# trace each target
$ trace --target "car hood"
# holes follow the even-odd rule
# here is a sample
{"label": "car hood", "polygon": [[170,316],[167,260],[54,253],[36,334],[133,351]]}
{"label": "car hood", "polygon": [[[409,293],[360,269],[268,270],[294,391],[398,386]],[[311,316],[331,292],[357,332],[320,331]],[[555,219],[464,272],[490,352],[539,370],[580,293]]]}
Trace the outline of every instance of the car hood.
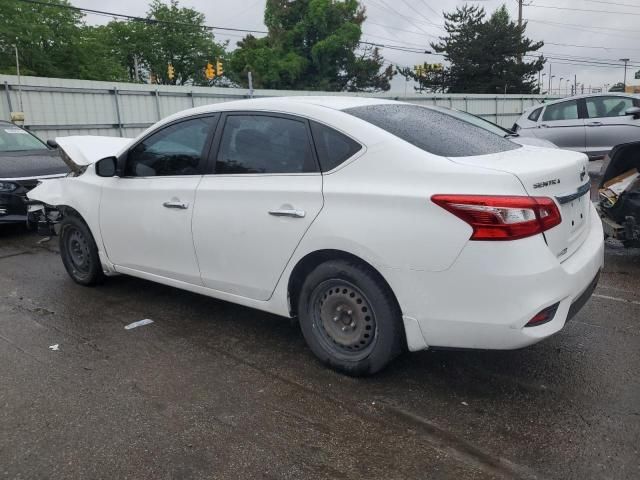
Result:
{"label": "car hood", "polygon": [[133,140],[129,138],[98,136],[69,136],[67,137],[57,137],[55,140],[61,153],[62,158],[69,168],[75,172],[79,172],[87,166],[103,158],[111,156],[116,156]]}
{"label": "car hood", "polygon": [[54,150],[25,150],[27,151],[5,152],[0,152],[0,179],[20,179],[43,178],[60,175],[64,175],[69,173],[69,168],[62,159],[59,153]]}

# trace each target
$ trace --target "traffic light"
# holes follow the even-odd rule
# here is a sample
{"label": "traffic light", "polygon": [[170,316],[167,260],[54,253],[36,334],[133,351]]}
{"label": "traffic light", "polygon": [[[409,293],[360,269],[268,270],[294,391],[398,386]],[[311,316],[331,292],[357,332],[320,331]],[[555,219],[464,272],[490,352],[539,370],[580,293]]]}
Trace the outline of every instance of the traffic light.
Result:
{"label": "traffic light", "polygon": [[208,61],[205,71],[205,75],[208,80],[213,80],[216,75],[213,65],[209,62]]}
{"label": "traffic light", "polygon": [[222,76],[224,72],[222,62],[218,60],[216,63],[216,70],[215,74],[218,76]]}
{"label": "traffic light", "polygon": [[167,71],[167,75],[169,79],[169,80],[173,80],[175,76],[175,70],[171,63],[168,63]]}

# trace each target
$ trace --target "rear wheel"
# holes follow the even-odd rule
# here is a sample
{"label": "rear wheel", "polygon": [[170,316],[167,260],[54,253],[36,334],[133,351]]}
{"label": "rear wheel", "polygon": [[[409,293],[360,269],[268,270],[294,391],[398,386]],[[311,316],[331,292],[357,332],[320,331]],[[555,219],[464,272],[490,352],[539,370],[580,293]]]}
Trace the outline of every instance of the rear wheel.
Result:
{"label": "rear wheel", "polygon": [[373,374],[383,368],[402,351],[403,339],[401,314],[394,298],[387,285],[370,269],[357,263],[341,260],[336,260],[321,264],[310,273],[302,287],[299,303],[299,314],[302,331],[310,348],[323,363],[337,370],[350,375],[362,375]]}
{"label": "rear wheel", "polygon": [[60,240],[60,250],[63,263],[67,271],[71,277],[76,283],[87,286],[94,285],[100,283],[104,280],[104,275],[98,253],[97,247],[93,237],[87,225],[79,218],[73,215],[68,215],[61,221]]}

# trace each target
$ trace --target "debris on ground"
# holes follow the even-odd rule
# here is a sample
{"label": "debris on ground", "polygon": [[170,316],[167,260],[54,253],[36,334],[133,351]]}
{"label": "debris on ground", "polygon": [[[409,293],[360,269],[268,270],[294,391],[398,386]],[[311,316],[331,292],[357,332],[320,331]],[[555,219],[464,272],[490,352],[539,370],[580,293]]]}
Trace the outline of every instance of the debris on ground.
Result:
{"label": "debris on ground", "polygon": [[59,344],[55,344],[48,347],[48,348],[53,351],[59,351]]}
{"label": "debris on ground", "polygon": [[144,319],[132,323],[125,326],[125,330],[129,330],[135,328],[153,323],[154,323],[153,320],[149,319]]}
{"label": "debris on ground", "polygon": [[633,168],[620,175],[617,176],[607,181],[599,191],[600,197],[608,206],[613,206],[617,202],[620,195],[636,182],[640,177],[640,172],[635,168]]}

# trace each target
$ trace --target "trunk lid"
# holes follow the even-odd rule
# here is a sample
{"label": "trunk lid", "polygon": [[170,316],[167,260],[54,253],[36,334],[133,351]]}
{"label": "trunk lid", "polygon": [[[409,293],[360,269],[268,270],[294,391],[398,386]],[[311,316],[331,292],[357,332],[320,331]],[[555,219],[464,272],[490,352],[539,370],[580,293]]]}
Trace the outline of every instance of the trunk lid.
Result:
{"label": "trunk lid", "polygon": [[61,153],[61,157],[71,170],[77,173],[81,172],[87,166],[105,157],[116,156],[130,143],[132,139],[128,138],[101,136],[69,136],[67,137],[57,137],[55,140]]}
{"label": "trunk lid", "polygon": [[510,173],[519,179],[529,196],[551,197],[555,201],[562,215],[562,222],[544,233],[547,244],[560,261],[566,260],[577,250],[586,238],[591,220],[590,209],[590,182],[587,165],[588,159],[584,154],[568,151],[525,146],[519,149],[484,156],[450,158],[453,162]]}

